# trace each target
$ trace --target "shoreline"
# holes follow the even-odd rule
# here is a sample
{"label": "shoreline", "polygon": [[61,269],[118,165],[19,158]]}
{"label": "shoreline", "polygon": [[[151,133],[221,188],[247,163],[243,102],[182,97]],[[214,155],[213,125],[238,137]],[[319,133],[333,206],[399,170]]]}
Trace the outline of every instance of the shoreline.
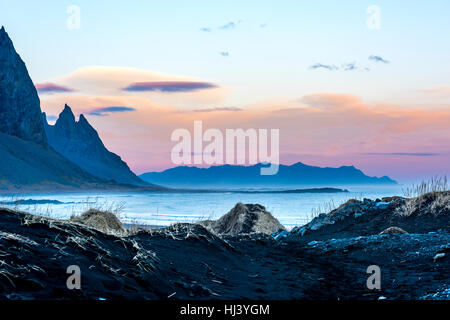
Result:
{"label": "shoreline", "polygon": [[[261,205],[239,204],[219,220],[191,224],[183,223],[161,228],[143,229],[133,225],[130,231],[119,225],[117,230],[99,231],[99,220],[107,223],[113,217],[93,212],[86,219],[62,220],[34,216],[23,212],[0,209],[0,248],[10,280],[0,276],[1,299],[12,300],[32,299],[133,300],[159,300],[169,298],[195,300],[237,299],[270,300],[353,299],[357,300],[398,299],[450,299],[450,279],[445,276],[450,267],[450,192],[436,192],[409,199],[396,197],[373,200],[352,200],[329,213],[320,215],[307,224],[290,230],[280,230],[275,219]],[[79,265],[83,275],[82,290],[68,290],[66,286],[67,266]],[[383,273],[381,290],[373,290],[366,288],[367,266],[379,265]]]}
{"label": "shoreline", "polygon": [[104,194],[121,192],[140,193],[219,193],[247,193],[251,194],[253,193],[257,194],[272,193],[349,193],[348,189],[329,187],[301,188],[292,189],[284,188],[262,188],[258,190],[250,189],[241,189],[243,188],[235,189],[206,189],[168,188],[161,186],[155,187],[141,187],[137,186],[129,189],[125,188],[117,188],[106,189],[102,188],[98,189],[77,189],[57,190],[53,189],[45,190],[24,189],[19,193],[0,191],[0,196],[6,196],[22,194],[23,195],[53,194],[72,194],[95,193],[99,192]]}

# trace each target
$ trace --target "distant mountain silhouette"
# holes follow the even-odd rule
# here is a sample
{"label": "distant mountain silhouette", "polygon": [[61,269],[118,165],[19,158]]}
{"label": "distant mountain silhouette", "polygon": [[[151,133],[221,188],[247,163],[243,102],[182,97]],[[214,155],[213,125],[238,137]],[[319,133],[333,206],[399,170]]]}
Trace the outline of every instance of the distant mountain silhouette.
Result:
{"label": "distant mountain silhouette", "polygon": [[44,112],[43,117],[44,123],[49,145],[56,151],[93,175],[108,180],[113,180],[119,183],[129,184],[143,186],[148,184],[135,175],[124,161],[117,155],[107,150],[99,136],[96,130],[92,127],[84,116],[80,115],[78,123],[76,120],[71,108],[66,104],[58,119],[54,125],[49,125]]}
{"label": "distant mountain silhouette", "polygon": [[396,184],[396,182],[388,177],[370,177],[366,175],[361,171],[352,166],[344,166],[337,168],[324,168],[306,165],[300,162],[289,166],[285,165],[280,165],[278,173],[272,176],[268,175],[264,176],[260,175],[261,164],[250,166],[239,166],[229,165],[215,166],[208,168],[202,168],[182,166],[166,170],[162,172],[152,172],[146,173],[140,176],[145,181],[169,187],[182,187],[186,188],[193,187],[258,187],[307,185],[311,186],[322,185],[370,184]]}

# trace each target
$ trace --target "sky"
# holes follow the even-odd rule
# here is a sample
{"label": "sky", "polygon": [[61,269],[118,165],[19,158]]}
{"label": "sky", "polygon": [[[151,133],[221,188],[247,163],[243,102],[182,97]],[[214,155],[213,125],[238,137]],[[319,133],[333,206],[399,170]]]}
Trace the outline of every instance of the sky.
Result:
{"label": "sky", "polygon": [[4,25],[26,65],[39,93],[42,108],[53,122],[67,102],[77,115],[83,113],[97,130],[108,148],[122,157],[136,173],[163,170],[174,166],[170,156],[174,143],[169,139],[176,128],[192,130],[194,121],[202,120],[205,128],[216,128],[223,131],[229,128],[280,129],[280,158],[282,163],[289,164],[300,161],[311,165],[328,166],[353,165],[370,175],[391,177],[402,182],[450,173],[450,36],[449,1],[234,1],[46,1],[0,0],[0,24]]}

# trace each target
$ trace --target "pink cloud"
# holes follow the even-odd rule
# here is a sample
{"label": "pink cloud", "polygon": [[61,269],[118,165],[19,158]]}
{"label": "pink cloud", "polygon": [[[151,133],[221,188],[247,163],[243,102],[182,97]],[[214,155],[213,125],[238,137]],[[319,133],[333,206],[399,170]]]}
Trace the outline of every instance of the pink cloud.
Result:
{"label": "pink cloud", "polygon": [[59,79],[58,82],[68,87],[75,87],[80,94],[95,96],[121,96],[123,95],[150,98],[159,104],[169,104],[187,108],[197,108],[222,103],[227,93],[228,89],[217,85],[210,81],[187,76],[165,74],[141,69],[121,67],[88,66],[76,70],[70,74]]}
{"label": "pink cloud", "polygon": [[73,92],[74,90],[70,88],[65,86],[52,83],[45,83],[41,84],[35,84],[35,86],[39,93],[47,94],[60,93],[64,93]]}
{"label": "pink cloud", "polygon": [[95,108],[101,108],[105,106],[136,106],[136,111],[117,114],[113,117],[93,117],[89,119],[98,130],[107,147],[122,156],[137,173],[173,167],[169,156],[174,143],[169,140],[174,129],[183,128],[193,131],[193,121],[203,120],[204,129],[215,128],[224,131],[228,128],[249,128],[280,129],[280,148],[282,162],[287,163],[302,161],[314,165],[329,166],[354,165],[372,175],[389,175],[393,178],[401,180],[413,176],[446,173],[450,174],[450,148],[447,143],[450,139],[450,109],[420,109],[397,105],[364,103],[359,97],[346,94],[332,94],[326,93],[305,96],[298,102],[264,102],[250,106],[241,106],[239,112],[194,112],[168,104],[156,103],[145,97],[128,95],[118,96],[77,96],[63,97],[59,96],[47,97],[42,101],[44,110],[52,114],[58,113],[66,101],[70,104],[76,113],[85,113]]}
{"label": "pink cloud", "polygon": [[135,82],[124,88],[121,90],[132,92],[155,91],[172,93],[183,92],[189,92],[207,89],[217,88],[218,86],[214,84],[206,82],[200,82],[178,81],[161,81],[157,82]]}

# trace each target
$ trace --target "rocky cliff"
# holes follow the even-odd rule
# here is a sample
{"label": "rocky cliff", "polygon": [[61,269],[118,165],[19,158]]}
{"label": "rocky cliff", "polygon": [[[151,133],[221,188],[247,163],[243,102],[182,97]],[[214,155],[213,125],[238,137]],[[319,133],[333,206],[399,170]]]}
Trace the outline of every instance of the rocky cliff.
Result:
{"label": "rocky cliff", "polygon": [[113,180],[119,183],[143,186],[148,184],[136,176],[119,156],[107,150],[99,136],[96,130],[92,127],[84,116],[80,114],[79,121],[76,121],[75,116],[69,106],[66,104],[54,126],[49,125],[46,119],[45,113],[43,114],[45,130],[48,138],[49,145],[56,151],[93,175],[97,177],[109,180]]}
{"label": "rocky cliff", "polygon": [[0,132],[17,137],[24,140],[34,142],[44,147],[47,147],[47,141],[41,117],[40,101],[33,83],[29,75],[25,64],[15,50],[11,40],[3,27],[0,30],[0,128]]}
{"label": "rocky cliff", "polygon": [[[92,174],[78,166],[72,159],[68,159],[49,146],[43,122],[39,99],[34,85],[29,75],[25,64],[15,50],[11,40],[3,27],[0,30],[0,193],[46,191],[58,191],[82,189],[111,189],[115,190],[132,187],[127,185],[122,185],[112,182],[110,177],[106,180]],[[65,112],[59,124],[64,138],[72,131],[84,133],[75,137],[81,141],[94,139],[94,147],[99,149],[98,153],[105,153],[104,148],[95,131],[82,116],[74,129],[66,124],[75,124],[74,115],[70,112]],[[115,164],[120,163],[125,173],[127,168],[116,155],[105,156]],[[77,140],[73,140],[74,146],[67,145],[67,149],[73,148],[76,152],[89,154],[88,150],[77,147]],[[132,181],[133,174],[129,172],[130,177],[127,181]]]}

